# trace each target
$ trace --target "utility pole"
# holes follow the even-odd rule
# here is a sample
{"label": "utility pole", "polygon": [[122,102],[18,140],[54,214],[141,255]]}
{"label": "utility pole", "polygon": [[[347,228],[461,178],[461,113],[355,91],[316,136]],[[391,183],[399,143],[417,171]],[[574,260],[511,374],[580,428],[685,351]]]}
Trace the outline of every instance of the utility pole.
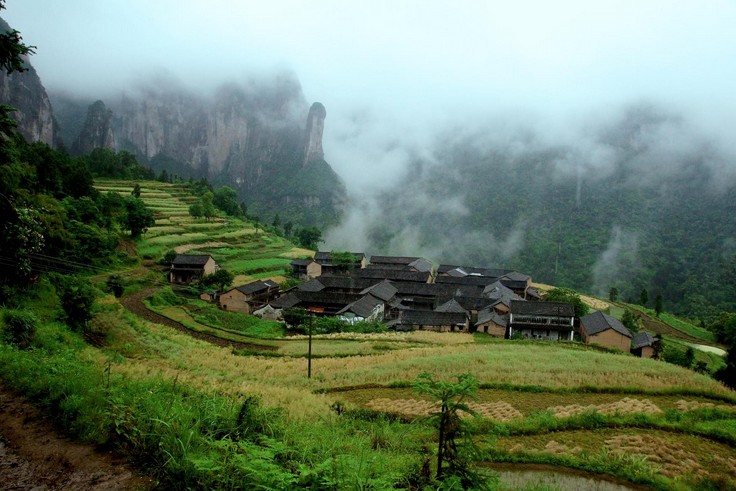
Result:
{"label": "utility pole", "polygon": [[309,331],[308,344],[308,379],[311,379],[311,362],[312,344],[312,340],[313,316],[310,314],[308,314]]}

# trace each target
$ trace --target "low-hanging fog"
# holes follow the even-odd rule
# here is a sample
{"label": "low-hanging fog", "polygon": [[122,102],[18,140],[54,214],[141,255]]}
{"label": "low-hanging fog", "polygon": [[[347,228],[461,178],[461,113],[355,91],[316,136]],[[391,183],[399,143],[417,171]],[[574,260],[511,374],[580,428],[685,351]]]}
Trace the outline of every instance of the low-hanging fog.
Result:
{"label": "low-hanging fog", "polygon": [[[423,256],[439,261],[523,269],[539,278],[602,293],[615,285],[628,285],[630,290],[687,282],[704,261],[716,269],[736,254],[735,219],[736,142],[733,137],[736,77],[736,3],[729,1],[523,1],[504,6],[496,2],[387,1],[346,3],[283,1],[264,2],[194,1],[8,0],[4,18],[38,49],[32,60],[47,88],[99,97],[164,71],[192,91],[211,91],[224,83],[285,71],[296,73],[307,101],[321,101],[327,109],[324,138],[325,158],[347,184],[350,200],[342,224],[326,232],[324,248]],[[676,300],[686,299],[688,286],[682,284]]]}

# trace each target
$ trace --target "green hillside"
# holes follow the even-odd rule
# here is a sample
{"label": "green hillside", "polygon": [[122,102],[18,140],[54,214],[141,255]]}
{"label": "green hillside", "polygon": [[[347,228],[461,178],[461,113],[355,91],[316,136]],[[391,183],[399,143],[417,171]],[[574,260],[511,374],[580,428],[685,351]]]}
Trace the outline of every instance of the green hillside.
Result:
{"label": "green hillside", "polygon": [[[89,326],[73,330],[59,320],[61,290],[44,276],[15,301],[14,308],[3,307],[3,341],[0,345],[0,376],[6,385],[36,401],[75,438],[117,449],[169,489],[438,489],[433,479],[438,430],[424,417],[436,408],[428,396],[411,388],[421,373],[448,384],[464,373],[471,373],[480,385],[468,404],[478,417],[463,419],[466,434],[475,444],[474,468],[485,469],[501,463],[544,463],[659,489],[727,489],[736,486],[736,394],[708,376],[668,363],[604,351],[576,343],[496,340],[482,334],[428,332],[314,335],[312,342],[312,378],[307,378],[308,337],[289,336],[280,324],[221,310],[199,299],[190,289],[170,288],[158,260],[169,250],[205,252],[238,276],[235,285],[256,278],[283,278],[290,259],[311,253],[246,221],[221,214],[210,220],[191,218],[187,209],[194,199],[185,185],[140,181],[142,201],[154,211],[155,224],[136,241],[123,241],[129,260],[87,270],[98,290]],[[27,349],[20,348],[9,328],[16,309],[34,313],[36,330]],[[94,186],[104,194],[111,191],[130,196],[134,182],[98,179]],[[126,292],[119,298],[102,290],[112,272],[123,278]],[[490,489],[504,489],[491,478],[487,482]]]}

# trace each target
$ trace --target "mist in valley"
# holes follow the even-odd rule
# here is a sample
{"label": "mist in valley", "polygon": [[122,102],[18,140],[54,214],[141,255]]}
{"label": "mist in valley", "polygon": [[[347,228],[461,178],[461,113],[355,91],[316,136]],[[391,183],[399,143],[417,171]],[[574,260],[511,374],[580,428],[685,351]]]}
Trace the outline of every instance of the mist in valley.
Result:
{"label": "mist in valley", "polygon": [[[193,110],[231,89],[254,101],[271,98],[256,112],[266,126],[303,121],[310,103],[318,101],[325,105],[324,158],[346,184],[347,196],[339,223],[324,230],[324,249],[357,250],[373,254],[420,255],[437,262],[520,269],[539,280],[605,295],[612,286],[633,297],[642,288],[665,293],[670,302],[693,308],[705,290],[718,287],[736,252],[736,148],[732,128],[736,105],[736,35],[736,5],[729,1],[700,2],[519,2],[507,7],[475,2],[384,2],[336,7],[324,3],[272,2],[268,5],[180,2],[100,2],[77,0],[54,5],[40,0],[10,1],[4,17],[39,49],[32,60],[49,91],[69,98],[117,100],[116,111],[127,109],[119,94],[149,90],[189,95]],[[292,81],[290,97],[275,89],[280,80]],[[731,291],[721,288],[723,305]]]}

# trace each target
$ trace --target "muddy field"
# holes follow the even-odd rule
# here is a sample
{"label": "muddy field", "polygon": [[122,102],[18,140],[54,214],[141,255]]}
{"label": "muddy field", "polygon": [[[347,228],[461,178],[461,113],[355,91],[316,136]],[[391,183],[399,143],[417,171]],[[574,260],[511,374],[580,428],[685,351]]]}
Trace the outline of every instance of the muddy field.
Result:
{"label": "muddy field", "polygon": [[73,442],[55,430],[49,421],[42,417],[36,408],[0,384],[0,490],[26,490],[43,491],[47,490],[88,491],[119,490],[126,491],[152,489],[155,483],[152,479],[139,475],[122,459],[111,452]]}

